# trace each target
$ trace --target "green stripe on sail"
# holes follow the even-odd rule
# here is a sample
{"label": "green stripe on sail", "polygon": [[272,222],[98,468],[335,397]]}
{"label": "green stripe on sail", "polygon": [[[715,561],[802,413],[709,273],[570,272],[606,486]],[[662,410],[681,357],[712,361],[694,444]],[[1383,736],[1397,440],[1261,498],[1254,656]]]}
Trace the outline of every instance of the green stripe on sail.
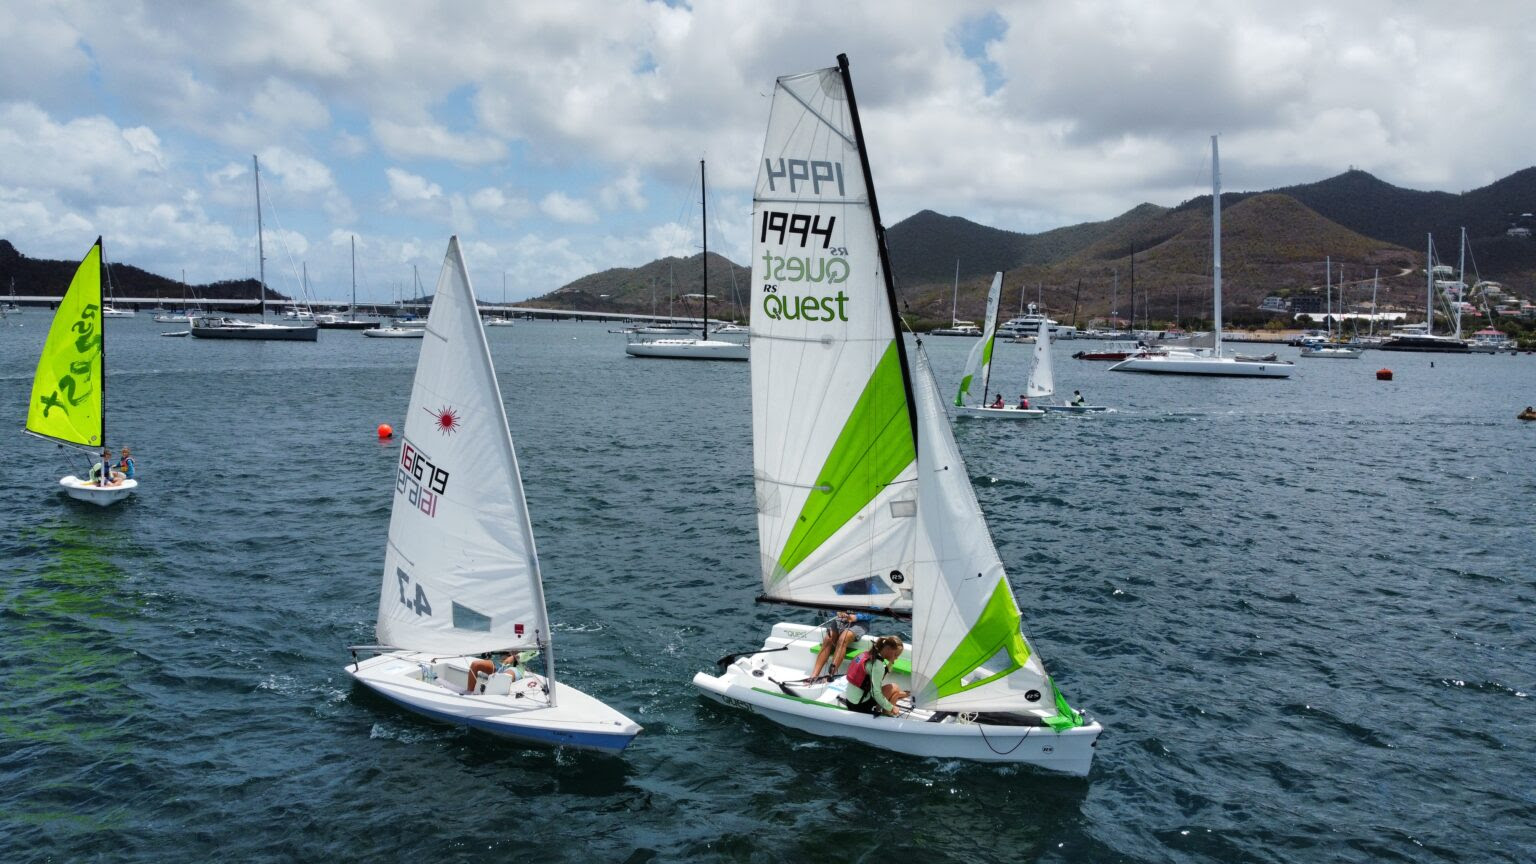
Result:
{"label": "green stripe on sail", "polygon": [[[1020,630],[1020,615],[1005,577],[1000,579],[976,622],[935,675],[932,682],[939,697],[949,696],[999,679],[1024,666],[1030,655],[1030,650]],[[1007,654],[1011,665],[984,678],[968,683],[963,683],[964,678],[1004,650]]]}
{"label": "green stripe on sail", "polygon": [[848,418],[816,479],[817,489],[811,492],[781,553],[770,584],[777,584],[867,505],[915,460],[915,443],[910,424],[905,387],[896,341],[892,341],[882,356]]}
{"label": "green stripe on sail", "polygon": [[103,405],[102,376],[101,249],[99,240],[82,261],[56,311],[35,373],[26,423],[27,431],[64,442],[87,446],[102,445]]}
{"label": "green stripe on sail", "polygon": [[967,374],[961,380],[959,389],[955,398],[954,404],[959,407],[963,407],[965,403],[964,398],[969,391],[970,385],[973,379],[973,375]]}
{"label": "green stripe on sail", "polygon": [[1055,731],[1059,732],[1084,725],[1084,719],[1081,714],[1070,706],[1065,697],[1056,685],[1054,679],[1050,679],[1055,704],[1058,713],[1053,716],[1044,718],[1044,722]]}

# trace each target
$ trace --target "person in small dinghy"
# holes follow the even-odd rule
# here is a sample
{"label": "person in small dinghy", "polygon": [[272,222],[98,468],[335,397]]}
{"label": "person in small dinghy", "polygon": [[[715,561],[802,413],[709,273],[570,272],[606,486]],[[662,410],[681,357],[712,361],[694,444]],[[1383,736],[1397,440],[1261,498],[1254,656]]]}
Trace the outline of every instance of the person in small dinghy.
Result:
{"label": "person in small dinghy", "polygon": [[904,650],[903,642],[895,636],[882,636],[877,639],[873,647],[859,656],[850,667],[847,677],[846,697],[840,697],[841,703],[851,711],[879,716],[896,716],[901,710],[894,704],[910,694],[893,683],[887,683],[884,679]]}
{"label": "person in small dinghy", "polygon": [[809,680],[814,681],[821,677],[823,668],[827,666],[829,678],[835,676],[846,655],[849,647],[867,633],[866,624],[872,620],[872,616],[868,613],[845,611],[836,614],[826,625],[826,633],[814,664]]}
{"label": "person in small dinghy", "polygon": [[1017,407],[1022,410],[1026,410],[1030,409],[1030,405],[1026,396],[1021,393]]}
{"label": "person in small dinghy", "polygon": [[128,479],[135,479],[136,467],[135,462],[131,455],[130,448],[124,446],[121,451],[119,461],[115,467],[122,477]]}
{"label": "person in small dinghy", "polygon": [[526,652],[513,651],[504,653],[498,661],[492,661],[489,654],[471,661],[468,676],[468,689],[471,694],[479,691],[478,676],[482,673],[488,677],[494,674],[501,673],[511,675],[514,681],[520,680],[528,676]]}
{"label": "person in small dinghy", "polygon": [[1003,398],[999,392],[994,401],[989,407],[995,409],[1001,409],[1005,407]]}

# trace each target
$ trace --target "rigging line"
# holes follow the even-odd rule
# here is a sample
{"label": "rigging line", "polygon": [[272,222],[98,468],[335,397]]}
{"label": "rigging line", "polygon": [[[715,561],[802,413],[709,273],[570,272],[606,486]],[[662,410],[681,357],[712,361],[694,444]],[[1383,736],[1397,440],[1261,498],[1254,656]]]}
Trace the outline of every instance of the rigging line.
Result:
{"label": "rigging line", "polygon": [[[856,149],[858,145],[855,140],[846,134],[803,98],[791,86],[785,85],[783,90],[803,106],[806,112],[817,118],[822,123],[850,146]],[[822,74],[830,70],[825,70],[817,76],[819,80]]]}
{"label": "rigging line", "polygon": [[974,724],[987,746],[994,754],[1001,755],[1010,755],[1018,749],[1030,735],[1033,730],[1028,730],[1024,734],[1013,747],[1005,751],[1000,750],[993,746],[984,729],[984,724],[977,722]]}

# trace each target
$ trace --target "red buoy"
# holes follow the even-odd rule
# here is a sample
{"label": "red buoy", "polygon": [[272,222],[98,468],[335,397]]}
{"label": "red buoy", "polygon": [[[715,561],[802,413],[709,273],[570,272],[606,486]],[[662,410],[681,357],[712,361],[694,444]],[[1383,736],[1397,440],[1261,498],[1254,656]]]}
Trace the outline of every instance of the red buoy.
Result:
{"label": "red buoy", "polygon": [[387,440],[393,437],[393,429],[391,425],[387,423],[380,423],[377,429],[377,435],[380,440]]}
{"label": "red buoy", "polygon": [[1377,380],[1389,381],[1393,380],[1393,373],[1391,369],[1383,368],[1376,371],[1376,376]]}

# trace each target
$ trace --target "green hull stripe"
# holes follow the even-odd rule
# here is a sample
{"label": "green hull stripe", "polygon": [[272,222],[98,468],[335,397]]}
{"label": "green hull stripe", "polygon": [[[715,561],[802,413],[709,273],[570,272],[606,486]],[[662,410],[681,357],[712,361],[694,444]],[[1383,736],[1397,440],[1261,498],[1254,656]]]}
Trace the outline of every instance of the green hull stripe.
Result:
{"label": "green hull stripe", "polygon": [[[1003,677],[1022,667],[1030,657],[1029,648],[1020,630],[1020,615],[1005,577],[1000,579],[977,621],[936,674],[932,683],[940,698],[980,686]],[[1007,668],[968,684],[962,683],[964,678],[1004,649],[1012,662]]]}
{"label": "green hull stripe", "polygon": [[894,339],[882,356],[853,409],[817,477],[815,489],[807,499],[780,556],[776,572],[768,587],[776,585],[850,520],[857,516],[879,493],[915,461],[915,440],[911,429],[898,345]]}
{"label": "green hull stripe", "polygon": [[795,696],[790,694],[768,690],[763,688],[753,687],[752,690],[758,692],[810,705],[842,711],[847,710],[840,705],[827,703]]}

